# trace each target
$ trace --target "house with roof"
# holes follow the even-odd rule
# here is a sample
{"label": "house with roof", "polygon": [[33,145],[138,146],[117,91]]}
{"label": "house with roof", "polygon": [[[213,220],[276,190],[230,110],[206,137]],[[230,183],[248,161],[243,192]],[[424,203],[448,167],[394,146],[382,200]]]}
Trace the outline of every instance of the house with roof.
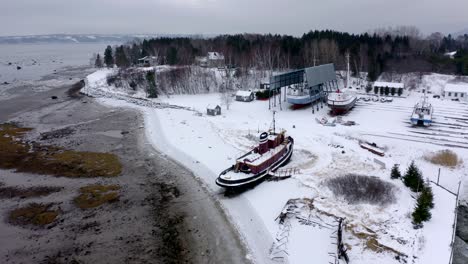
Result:
{"label": "house with roof", "polygon": [[468,83],[447,83],[444,88],[443,94],[444,98],[452,100],[468,101]]}
{"label": "house with roof", "polygon": [[450,59],[454,59],[457,53],[457,51],[451,51],[453,52],[448,52],[443,55],[450,58]]}
{"label": "house with roof", "polygon": [[154,56],[145,56],[145,57],[138,59],[138,66],[144,67],[148,67],[155,66],[158,64],[158,57]]}
{"label": "house with roof", "polygon": [[235,97],[236,97],[236,101],[249,102],[253,101],[255,97],[253,91],[249,90],[250,91],[240,90],[238,92],[237,90]]}
{"label": "house with roof", "polygon": [[207,115],[213,116],[220,115],[221,115],[221,107],[218,105],[213,106],[209,105],[207,107]]}
{"label": "house with roof", "polygon": [[223,54],[218,52],[208,52],[206,56],[199,56],[195,58],[196,63],[200,66],[202,67],[206,67],[210,68],[215,67],[224,67],[225,65],[225,58]]}

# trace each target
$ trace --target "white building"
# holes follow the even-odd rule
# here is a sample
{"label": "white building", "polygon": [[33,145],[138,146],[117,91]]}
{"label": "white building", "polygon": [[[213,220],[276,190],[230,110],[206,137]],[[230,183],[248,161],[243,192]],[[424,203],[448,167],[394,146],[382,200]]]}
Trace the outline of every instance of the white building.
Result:
{"label": "white building", "polygon": [[200,57],[196,57],[195,59],[198,65],[202,67],[223,67],[225,64],[225,58],[223,54],[218,52],[209,52],[208,51],[207,56]]}
{"label": "white building", "polygon": [[[404,89],[404,85],[403,83],[389,82],[374,82],[373,86],[374,88],[374,92],[375,92],[377,88],[377,93],[389,95],[400,95],[402,94]],[[386,94],[386,90],[387,90],[388,94]]]}
{"label": "white building", "polygon": [[156,66],[158,63],[158,57],[154,56],[145,56],[145,57],[138,59],[138,65],[141,66],[145,67]]}
{"label": "white building", "polygon": [[454,52],[448,52],[443,55],[450,58],[450,59],[454,59],[456,54],[457,54],[457,51],[452,51]]}
{"label": "white building", "polygon": [[255,97],[253,92],[249,90],[250,91],[239,90],[236,94],[236,101],[250,102],[254,100]]}
{"label": "white building", "polygon": [[443,96],[447,99],[453,100],[468,101],[468,83],[459,83],[455,84],[450,83],[446,84],[444,89]]}

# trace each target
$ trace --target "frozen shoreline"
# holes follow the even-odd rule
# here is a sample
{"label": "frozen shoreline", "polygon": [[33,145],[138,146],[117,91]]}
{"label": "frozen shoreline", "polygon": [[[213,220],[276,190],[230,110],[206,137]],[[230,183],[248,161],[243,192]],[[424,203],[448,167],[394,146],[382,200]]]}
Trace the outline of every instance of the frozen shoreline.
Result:
{"label": "frozen shoreline", "polygon": [[[228,198],[224,197],[221,189],[215,185],[214,181],[208,182],[205,179],[212,177],[216,177],[216,174],[207,167],[202,164],[197,162],[168,141],[159,121],[157,110],[133,105],[128,103],[107,98],[105,99],[101,98],[96,101],[108,106],[133,108],[141,111],[144,117],[145,128],[145,132],[147,139],[155,149],[168,156],[177,163],[192,172],[198,181],[208,189],[212,194],[212,199],[217,201],[227,216],[231,225],[235,227],[240,236],[240,239],[246,243],[248,252],[246,258],[260,264],[267,263],[274,263],[270,258],[268,253],[273,241],[273,239],[255,210],[251,206],[249,201],[241,195],[233,198]],[[187,110],[178,110],[182,112]]]}

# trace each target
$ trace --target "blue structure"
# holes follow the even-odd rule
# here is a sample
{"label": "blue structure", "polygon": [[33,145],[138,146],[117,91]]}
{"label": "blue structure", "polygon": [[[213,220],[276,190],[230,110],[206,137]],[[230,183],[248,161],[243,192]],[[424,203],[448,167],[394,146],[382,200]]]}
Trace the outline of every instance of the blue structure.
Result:
{"label": "blue structure", "polygon": [[286,95],[285,97],[290,104],[297,105],[306,105],[320,100],[320,99],[325,98],[328,92],[335,91],[338,87],[334,65],[331,64],[322,65],[293,71],[273,76],[270,79],[270,90],[277,91],[283,87],[287,87]]}

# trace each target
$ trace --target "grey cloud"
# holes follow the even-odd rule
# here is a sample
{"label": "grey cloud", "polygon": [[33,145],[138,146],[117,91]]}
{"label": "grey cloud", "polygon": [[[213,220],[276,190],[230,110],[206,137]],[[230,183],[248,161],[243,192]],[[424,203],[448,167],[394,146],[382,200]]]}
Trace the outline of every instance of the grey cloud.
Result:
{"label": "grey cloud", "polygon": [[426,33],[437,31],[448,33],[457,31],[468,27],[468,17],[465,12],[468,8],[468,0],[395,0],[391,1],[381,0],[328,0],[324,1],[296,0],[123,0],[0,0],[0,35],[48,34],[55,33],[233,33],[251,32],[262,33],[281,33],[299,35],[312,29],[332,29],[357,33],[380,27],[403,25],[415,25]]}

